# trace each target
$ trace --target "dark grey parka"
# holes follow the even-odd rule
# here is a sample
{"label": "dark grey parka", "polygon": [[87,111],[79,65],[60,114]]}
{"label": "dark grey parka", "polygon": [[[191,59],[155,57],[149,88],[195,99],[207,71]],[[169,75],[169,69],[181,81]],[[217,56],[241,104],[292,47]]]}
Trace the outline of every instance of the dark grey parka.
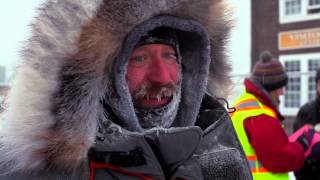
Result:
{"label": "dark grey parka", "polygon": [[[136,174],[157,179],[174,179],[178,177],[186,179],[251,179],[250,171],[244,154],[226,111],[215,98],[225,97],[230,88],[229,69],[224,50],[230,27],[226,2],[221,0],[46,0],[39,11],[39,15],[33,25],[32,37],[26,42],[21,63],[17,71],[15,81],[9,94],[7,109],[0,115],[0,179],[140,179]],[[126,72],[127,60],[134,46],[143,35],[158,27],[170,27],[177,31],[182,60],[181,65],[182,78],[181,97],[177,114],[171,128],[154,128],[146,130],[141,127],[137,118],[126,82]],[[106,168],[95,167],[91,162],[113,165],[127,173]]]}

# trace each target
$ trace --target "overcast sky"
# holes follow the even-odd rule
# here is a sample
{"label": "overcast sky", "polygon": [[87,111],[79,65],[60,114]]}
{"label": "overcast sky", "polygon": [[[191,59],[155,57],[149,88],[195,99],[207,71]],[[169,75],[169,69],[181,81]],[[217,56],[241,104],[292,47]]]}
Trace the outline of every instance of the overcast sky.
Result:
{"label": "overcast sky", "polygon": [[[0,9],[0,20],[1,24],[0,33],[0,65],[6,65],[10,73],[14,68],[19,60],[19,49],[21,49],[22,43],[30,34],[30,30],[29,25],[35,15],[36,7],[44,0],[8,0],[2,2]],[[250,64],[250,11],[249,0],[229,0],[234,4],[235,10],[235,27],[232,33],[229,49],[229,53],[232,63],[234,71],[233,72],[234,75],[245,74],[249,72]]]}
{"label": "overcast sky", "polygon": [[235,26],[232,32],[231,36],[231,40],[229,45],[230,57],[232,63],[233,69],[232,75],[244,75],[249,73],[250,71],[250,61],[251,55],[250,57],[251,49],[251,24],[250,1],[252,0],[230,0],[234,5],[235,13],[234,18],[235,16]]}
{"label": "overcast sky", "polygon": [[9,71],[11,71],[11,68],[14,67],[19,58],[19,49],[21,49],[21,45],[23,40],[30,34],[30,30],[29,25],[32,19],[35,14],[35,10],[37,6],[41,1],[39,0],[8,0],[2,2],[0,8],[0,20],[1,24],[0,33],[0,65],[4,65],[8,67]]}

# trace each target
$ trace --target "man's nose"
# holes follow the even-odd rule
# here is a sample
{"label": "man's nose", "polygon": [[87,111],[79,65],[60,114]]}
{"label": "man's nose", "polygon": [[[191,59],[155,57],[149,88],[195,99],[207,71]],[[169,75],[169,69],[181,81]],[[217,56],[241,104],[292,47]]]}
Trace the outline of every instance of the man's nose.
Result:
{"label": "man's nose", "polygon": [[165,85],[169,83],[173,82],[172,76],[169,65],[164,62],[162,58],[158,56],[152,59],[152,63],[150,65],[148,77],[148,80],[152,83],[154,83],[158,85]]}

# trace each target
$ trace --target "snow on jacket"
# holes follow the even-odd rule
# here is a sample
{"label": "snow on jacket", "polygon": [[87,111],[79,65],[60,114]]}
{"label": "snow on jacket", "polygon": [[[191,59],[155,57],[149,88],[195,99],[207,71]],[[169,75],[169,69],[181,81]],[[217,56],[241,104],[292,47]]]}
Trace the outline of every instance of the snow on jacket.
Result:
{"label": "snow on jacket", "polygon": [[[225,178],[238,179],[251,179],[244,154],[225,110],[221,107],[213,111],[203,111],[210,114],[202,118],[200,108],[206,93],[213,95],[212,102],[216,102],[215,97],[224,97],[230,84],[228,63],[225,57],[224,47],[230,28],[225,0],[107,0],[47,0],[39,11],[39,15],[33,25],[32,36],[26,43],[21,63],[17,72],[15,82],[9,94],[8,107],[1,116],[0,127],[0,174],[4,173],[14,178],[41,179],[88,179],[90,174],[89,163],[98,155],[139,152],[143,160],[138,162],[133,167],[121,164],[131,172],[146,174],[157,179],[166,179],[167,174],[161,171],[168,168],[173,177],[189,179],[203,179]],[[126,82],[126,70],[128,58],[134,46],[143,35],[158,27],[169,27],[177,30],[182,59],[182,73],[181,98],[177,115],[170,129],[157,128],[146,131],[141,127],[136,116]],[[135,179],[116,172],[99,171],[96,178]],[[112,158],[106,155],[103,160],[110,163]],[[163,164],[173,163],[172,167],[163,167]],[[179,141],[183,144],[175,146]],[[186,166],[179,166],[180,162]],[[109,103],[106,107],[104,101]],[[197,170],[201,165],[201,171]]]}
{"label": "snow on jacket", "polygon": [[275,111],[278,117],[277,119],[270,116],[265,115],[261,115],[248,118],[244,121],[244,126],[250,143],[254,149],[259,160],[263,165],[267,169],[272,172],[277,173],[287,172],[297,170],[303,166],[304,158],[304,152],[303,147],[299,143],[293,142],[289,142],[288,137],[282,127],[281,122],[284,118],[273,104],[267,92],[261,89],[262,87],[248,79],[245,79],[245,85],[246,91],[254,95],[265,105],[269,107]]}

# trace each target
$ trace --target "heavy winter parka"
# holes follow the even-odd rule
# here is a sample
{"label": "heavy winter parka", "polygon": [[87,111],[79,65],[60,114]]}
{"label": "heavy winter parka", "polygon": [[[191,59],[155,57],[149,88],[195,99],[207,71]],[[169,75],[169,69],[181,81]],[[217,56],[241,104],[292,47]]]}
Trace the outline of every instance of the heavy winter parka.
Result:
{"label": "heavy winter parka", "polygon": [[[33,36],[26,42],[22,60],[16,75],[15,82],[8,97],[8,109],[1,115],[0,126],[0,179],[70,179],[138,179],[135,175],[161,179],[181,178],[188,179],[251,179],[246,160],[225,110],[212,108],[201,110],[201,102],[205,103],[205,94],[211,94],[213,103],[216,97],[224,97],[230,83],[228,66],[224,53],[224,47],[230,27],[225,1],[217,0],[67,0],[47,0],[39,11],[39,15],[33,25]],[[143,129],[140,124],[136,115],[126,81],[127,62],[132,50],[142,36],[157,27],[166,27],[174,29],[177,33],[182,58],[181,65],[182,80],[181,85],[181,97],[177,113],[171,128],[161,128]],[[105,167],[116,167],[112,170],[99,168],[100,162]],[[125,170],[124,175],[119,169]]]}

